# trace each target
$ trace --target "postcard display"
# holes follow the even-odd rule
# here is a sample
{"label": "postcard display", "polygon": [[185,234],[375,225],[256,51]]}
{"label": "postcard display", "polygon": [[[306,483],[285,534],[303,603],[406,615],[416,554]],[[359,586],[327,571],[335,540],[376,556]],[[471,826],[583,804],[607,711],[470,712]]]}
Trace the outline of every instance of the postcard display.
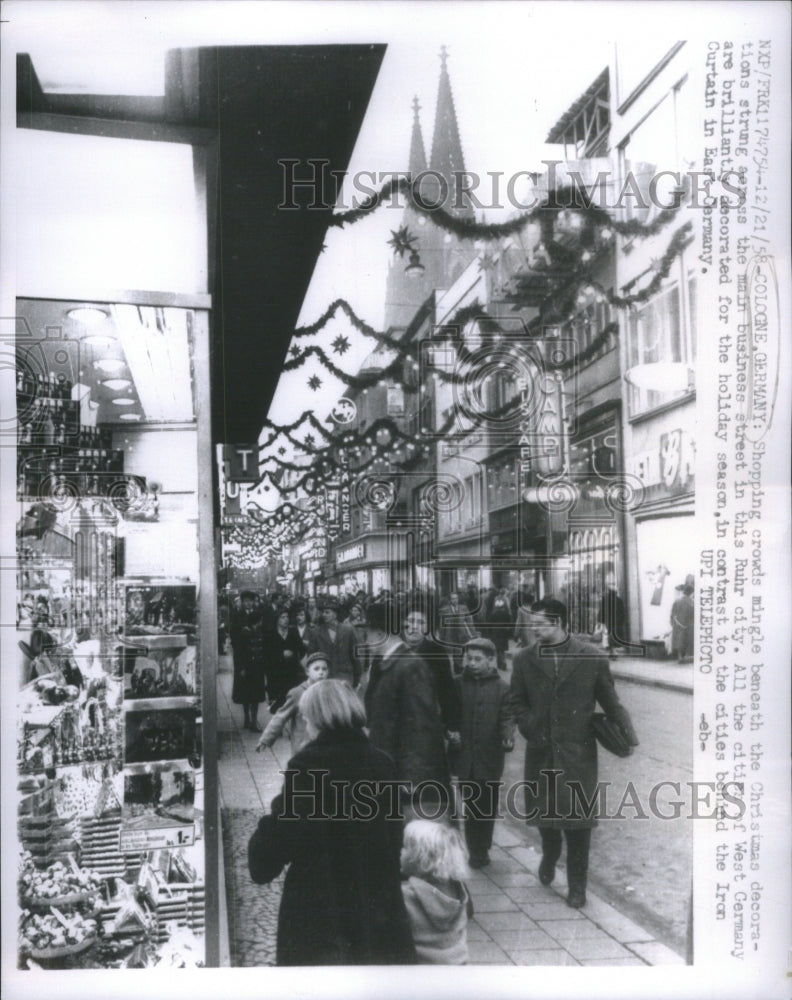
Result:
{"label": "postcard display", "polygon": [[[19,963],[21,968],[116,968],[201,965],[205,955],[204,851],[201,693],[197,625],[197,443],[194,421],[151,421],[142,404],[152,396],[142,381],[146,370],[125,357],[126,395],[137,404],[137,417],[122,422],[103,392],[102,351],[82,345],[81,361],[59,366],[75,344],[49,344],[31,323],[28,341],[17,340],[17,434],[19,519],[17,529],[17,614],[19,689],[17,724],[19,874]],[[189,352],[181,373],[193,395],[192,340],[181,310],[150,309],[149,336],[169,338],[174,326]]]}

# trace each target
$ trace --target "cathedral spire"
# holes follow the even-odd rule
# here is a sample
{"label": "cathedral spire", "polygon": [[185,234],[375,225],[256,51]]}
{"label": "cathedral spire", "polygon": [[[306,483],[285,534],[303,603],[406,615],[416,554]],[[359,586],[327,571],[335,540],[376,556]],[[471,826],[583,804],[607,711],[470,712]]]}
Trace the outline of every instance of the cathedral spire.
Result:
{"label": "cathedral spire", "polygon": [[464,171],[465,167],[447,62],[449,55],[446,46],[441,46],[440,54],[441,68],[438,90],[430,164],[430,169],[438,171],[448,181],[449,189],[452,193],[455,185],[454,173]]}
{"label": "cathedral spire", "polygon": [[414,114],[409,159],[409,172],[413,178],[426,170],[427,166],[426,156],[419,115],[420,107],[417,95],[413,101],[413,108]]}

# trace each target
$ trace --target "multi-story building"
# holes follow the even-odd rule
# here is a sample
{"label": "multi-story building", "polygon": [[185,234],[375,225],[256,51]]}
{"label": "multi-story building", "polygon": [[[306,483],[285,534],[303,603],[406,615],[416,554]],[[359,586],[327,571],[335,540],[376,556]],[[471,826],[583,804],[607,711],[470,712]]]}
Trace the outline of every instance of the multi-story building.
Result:
{"label": "multi-story building", "polygon": [[[624,470],[640,484],[641,497],[628,513],[626,522],[627,568],[626,591],[633,640],[660,640],[670,629],[670,609],[679,586],[691,581],[696,569],[694,514],[696,405],[693,373],[696,357],[696,274],[694,241],[702,212],[683,208],[677,217],[656,235],[645,239],[619,239],[616,267],[618,287],[627,292],[646,287],[660,268],[672,235],[686,220],[694,223],[686,248],[674,258],[656,293],[632,306],[621,321],[624,425]],[[632,172],[645,196],[643,206],[630,199],[622,211],[647,223],[656,218],[661,207],[652,203],[650,181],[664,171],[678,174],[681,181],[701,161],[691,121],[695,104],[688,79],[688,46],[681,42],[671,47],[658,43],[655,63],[637,65],[629,51],[616,47],[612,70],[616,84],[612,97],[611,142],[622,179]],[[675,190],[675,179],[668,174],[664,184],[653,186],[661,203],[672,204],[674,196],[685,198],[684,184]]]}

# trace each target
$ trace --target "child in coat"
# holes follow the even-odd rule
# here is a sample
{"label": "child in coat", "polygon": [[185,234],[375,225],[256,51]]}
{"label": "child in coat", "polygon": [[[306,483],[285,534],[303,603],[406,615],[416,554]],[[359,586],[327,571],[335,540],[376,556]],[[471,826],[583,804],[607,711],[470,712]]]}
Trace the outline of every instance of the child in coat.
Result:
{"label": "child in coat", "polygon": [[465,806],[465,836],[472,868],[480,868],[488,864],[498,804],[498,792],[505,761],[505,752],[513,750],[515,721],[508,686],[499,674],[496,647],[486,637],[469,640],[465,647],[462,674],[457,680],[462,708],[462,724],[459,745],[451,755],[451,770],[460,780],[460,794]]}
{"label": "child in coat", "polygon": [[467,922],[473,911],[471,899],[463,880],[468,876],[467,853],[459,835],[453,827],[441,822],[417,819],[405,825],[401,856],[402,892],[411,927],[418,961],[423,964],[466,964],[468,960],[467,935]]}
{"label": "child in coat", "polygon": [[290,737],[293,756],[310,740],[307,732],[305,720],[299,710],[300,699],[307,688],[318,681],[326,679],[329,675],[329,664],[325,654],[320,652],[314,652],[307,657],[304,668],[307,676],[305,681],[289,690],[283,705],[271,718],[256,746],[257,752],[266,747],[271,747],[284,732]]}

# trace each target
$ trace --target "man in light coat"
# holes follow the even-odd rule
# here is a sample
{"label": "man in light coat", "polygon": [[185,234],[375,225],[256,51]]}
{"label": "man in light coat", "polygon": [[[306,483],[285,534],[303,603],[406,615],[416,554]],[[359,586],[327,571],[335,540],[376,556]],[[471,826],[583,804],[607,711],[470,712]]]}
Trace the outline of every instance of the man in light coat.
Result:
{"label": "man in light coat", "polygon": [[551,885],[562,847],[562,833],[567,845],[568,905],[576,909],[585,905],[591,830],[596,824],[595,810],[585,804],[596,800],[597,772],[597,743],[590,724],[598,702],[610,721],[620,726],[630,746],[638,745],[629,715],[617,696],[607,659],[596,648],[569,636],[567,629],[567,607],[554,598],[543,598],[532,605],[532,622],[538,643],[515,654],[510,691],[519,730],[526,740],[525,763],[525,799],[527,823],[538,826],[542,841],[542,858],[538,873],[542,885]]}

